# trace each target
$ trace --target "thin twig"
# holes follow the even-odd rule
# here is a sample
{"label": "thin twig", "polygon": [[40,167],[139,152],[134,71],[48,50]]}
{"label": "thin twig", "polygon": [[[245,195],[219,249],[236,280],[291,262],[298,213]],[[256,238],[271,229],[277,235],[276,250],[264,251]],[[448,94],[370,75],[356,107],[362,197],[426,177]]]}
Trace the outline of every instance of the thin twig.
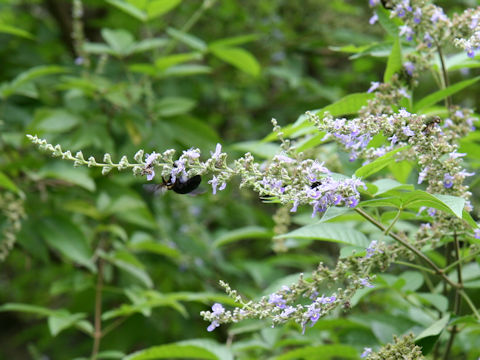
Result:
{"label": "thin twig", "polygon": [[480,250],[476,251],[469,255],[459,259],[453,262],[444,268],[443,269],[444,272],[447,273],[453,268],[457,266],[460,263],[468,262],[480,254]]}
{"label": "thin twig", "polygon": [[[449,87],[449,81],[443,54],[441,47],[436,39],[435,38],[435,43],[437,48],[440,60],[443,79],[444,86],[445,88]],[[445,105],[447,109],[448,112],[450,112],[451,104],[451,98],[450,96],[446,96],[445,101]]]}
{"label": "thin twig", "polygon": [[402,210],[403,209],[399,209],[395,217],[392,221],[391,223],[385,231],[384,234],[387,235],[388,235],[391,230],[400,217]]}
{"label": "thin twig", "polygon": [[423,266],[407,262],[396,260],[394,263],[418,269],[419,270],[430,273],[431,274],[436,274],[436,272],[431,269],[427,268]]}
{"label": "thin twig", "polygon": [[[460,255],[459,242],[458,237],[456,233],[454,233],[454,240],[455,256],[457,263],[457,279],[458,283],[461,287],[455,289],[454,307],[453,311],[455,315],[459,315],[461,302],[461,298],[460,291],[462,286],[463,288],[462,273],[461,262],[457,261],[460,259]],[[444,360],[448,360],[449,356],[457,331],[457,326],[455,325],[451,328],[450,334],[449,341],[448,341],[444,356]]]}
{"label": "thin twig", "polygon": [[98,353],[100,345],[100,341],[102,336],[101,322],[102,306],[102,299],[103,277],[103,262],[104,260],[100,257],[98,260],[97,279],[95,295],[95,307],[94,330],[94,340],[92,349],[91,360],[96,360]]}

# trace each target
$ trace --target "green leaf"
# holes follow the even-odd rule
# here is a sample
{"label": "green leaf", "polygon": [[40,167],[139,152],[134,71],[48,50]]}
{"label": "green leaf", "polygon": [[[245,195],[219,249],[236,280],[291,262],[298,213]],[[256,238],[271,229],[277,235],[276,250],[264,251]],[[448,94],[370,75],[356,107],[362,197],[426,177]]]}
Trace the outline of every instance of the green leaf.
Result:
{"label": "green leaf", "polygon": [[444,89],[435,92],[425,97],[417,102],[414,106],[413,112],[417,113],[421,110],[429,106],[433,105],[449,96],[454,94],[475,83],[480,80],[480,76],[459,82]]}
{"label": "green leaf", "polygon": [[148,20],[151,20],[161,16],[166,13],[170,11],[175,7],[180,4],[181,0],[150,0],[147,5],[146,9],[147,17],[148,15]]}
{"label": "green leaf", "polygon": [[402,202],[399,198],[395,196],[396,197],[390,197],[368,200],[360,202],[360,206],[373,207],[393,207],[399,209],[402,207]]}
{"label": "green leaf", "polygon": [[28,39],[34,39],[33,35],[26,31],[22,29],[20,29],[16,27],[5,24],[0,24],[0,33],[5,33],[16,36],[21,37]]}
{"label": "green leaf", "polygon": [[150,39],[146,39],[139,41],[141,42],[137,42],[132,46],[131,53],[137,53],[146,52],[157,48],[162,47],[168,44],[168,40],[159,38],[148,38]]}
{"label": "green leaf", "polygon": [[34,120],[28,129],[30,133],[38,132],[61,133],[67,132],[80,124],[82,120],[78,115],[74,114],[62,109],[41,109],[36,112]]}
{"label": "green leaf", "polygon": [[210,48],[211,52],[217,57],[226,62],[236,67],[244,72],[254,76],[259,76],[261,69],[260,65],[252,54],[242,48],[225,46],[215,46]]}
{"label": "green leaf", "polygon": [[196,359],[219,360],[214,354],[206,350],[196,346],[182,345],[161,345],[142,350],[141,350],[126,357],[124,360],[136,360],[159,359],[189,359],[194,358]]}
{"label": "green leaf", "polygon": [[367,104],[368,100],[373,99],[375,95],[367,93],[352,93],[325,107],[317,111],[316,115],[320,117],[328,111],[333,117],[344,115],[352,115],[357,113],[361,108]]}
{"label": "green leaf", "polygon": [[240,240],[249,239],[257,239],[270,238],[273,236],[273,232],[270,230],[262,227],[254,226],[249,226],[240,228],[233,230],[221,235],[215,239],[212,245],[214,247],[218,247],[235,242]]}
{"label": "green leaf", "polygon": [[378,172],[391,163],[394,159],[394,155],[399,152],[405,150],[411,146],[403,146],[405,147],[398,148],[389,152],[382,156],[378,158],[372,162],[365,165],[356,170],[355,176],[361,178],[366,178]]}
{"label": "green leaf", "polygon": [[276,238],[288,238],[311,239],[342,243],[356,246],[365,247],[369,246],[369,241],[365,235],[359,231],[352,228],[344,224],[330,223],[315,223],[317,224],[308,225],[295,230],[288,233],[276,236]]}
{"label": "green leaf", "polygon": [[419,334],[415,339],[416,344],[422,347],[422,352],[426,355],[432,350],[434,345],[440,336],[442,332],[446,327],[450,318],[450,314],[447,314],[435,322]]}
{"label": "green leaf", "polygon": [[114,55],[121,57],[129,55],[131,52],[135,43],[135,40],[132,34],[127,31],[123,29],[111,30],[113,29],[102,29],[101,33],[103,38],[112,50]]}
{"label": "green leaf", "polygon": [[16,312],[31,313],[46,317],[47,316],[55,315],[58,311],[47,308],[28,304],[14,303],[7,303],[0,306],[0,312],[9,312],[11,311]]}
{"label": "green leaf", "polygon": [[396,37],[393,44],[392,50],[388,59],[387,66],[384,75],[384,83],[388,83],[394,74],[398,72],[402,67],[402,57],[401,50],[400,41],[398,37]]}
{"label": "green leaf", "polygon": [[444,295],[438,294],[424,293],[416,292],[415,295],[416,296],[425,304],[432,305],[436,308],[441,312],[443,312],[447,311],[448,307],[448,300]]}
{"label": "green leaf", "polygon": [[382,6],[377,6],[379,7],[376,7],[375,11],[378,17],[378,20],[380,24],[388,34],[395,38],[398,37],[398,26],[394,20],[390,18],[390,12],[383,8]]}
{"label": "green leaf", "polygon": [[95,192],[96,186],[94,180],[90,177],[88,169],[84,168],[74,168],[69,164],[58,162],[53,163],[49,163],[36,174],[40,179],[52,178],[62,180],[68,183],[77,185],[91,192]]}
{"label": "green leaf", "polygon": [[229,47],[243,44],[248,42],[255,41],[259,39],[259,35],[255,34],[246,34],[248,35],[243,35],[232,37],[217,40],[209,44],[209,47]]}
{"label": "green leaf", "polygon": [[[328,105],[321,109],[311,110],[309,112],[318,116],[321,117],[328,111],[332,116],[350,115],[355,114],[360,110],[362,106],[366,105],[369,100],[374,98],[374,94],[364,93],[354,93],[348,95],[329,105]],[[282,128],[285,137],[289,137],[303,129],[311,126],[311,122],[307,121],[308,117],[305,113],[298,117],[295,123]],[[277,138],[276,134],[272,132],[263,139],[262,142],[269,142],[274,140]]]}
{"label": "green leaf", "polygon": [[326,222],[343,215],[349,212],[351,209],[347,207],[339,207],[331,206],[325,211],[320,221],[321,223]]}
{"label": "green leaf", "polygon": [[123,254],[128,256],[122,256],[121,252],[114,255],[104,253],[100,256],[112,264],[116,266],[120,269],[128,273],[145,285],[146,287],[151,288],[153,287],[153,282],[148,274],[143,268],[141,264],[132,254],[129,253]]}
{"label": "green leaf", "polygon": [[408,179],[413,168],[413,166],[410,161],[405,160],[401,160],[403,161],[399,161],[391,162],[388,166],[390,172],[395,178],[395,179],[401,183],[406,183]]}
{"label": "green leaf", "polygon": [[210,150],[220,141],[217,133],[204,121],[191,117],[183,116],[180,121],[176,119],[172,119],[166,123],[177,141],[186,146],[184,147],[197,147],[204,151]]}
{"label": "green leaf", "polygon": [[410,191],[414,190],[414,186],[410,184],[403,184],[391,179],[381,179],[374,182],[372,183],[377,187],[377,191],[374,193],[376,197],[377,196],[381,194],[385,193],[391,190],[410,190]]}
{"label": "green leaf", "polygon": [[25,71],[20,74],[13,80],[9,83],[5,83],[1,84],[0,89],[0,97],[6,98],[9,96],[14,94],[23,86],[38,78],[49,75],[54,74],[62,73],[67,72],[65,68],[58,66],[37,66]]}
{"label": "green leaf", "polygon": [[106,0],[109,4],[113,6],[131,16],[143,22],[147,21],[147,14],[132,4],[128,2],[120,0]]}
{"label": "green leaf", "polygon": [[321,345],[317,346],[310,346],[297,349],[287,352],[274,358],[276,360],[293,360],[302,359],[307,360],[320,359],[324,360],[341,358],[344,359],[358,359],[359,354],[357,350],[353,347],[345,345]]}
{"label": "green leaf", "polygon": [[45,218],[40,222],[38,224],[38,230],[49,246],[57,250],[66,257],[76,262],[89,268],[92,272],[96,271],[92,258],[91,250],[88,246],[87,241],[83,233],[69,219],[58,216],[54,218]]}
{"label": "green leaf", "polygon": [[20,193],[20,189],[7,177],[4,173],[0,172],[0,188],[3,188],[9,190],[18,194]]}
{"label": "green leaf", "polygon": [[170,27],[168,28],[167,29],[167,33],[173,38],[181,42],[195,50],[202,52],[205,52],[207,49],[207,44],[202,40],[192,35],[176,29]]}
{"label": "green leaf", "polygon": [[243,142],[236,143],[231,146],[232,149],[252,153],[252,154],[266,159],[271,158],[277,154],[278,154],[280,150],[280,146],[276,144],[270,143],[266,143],[255,141],[247,141]]}
{"label": "green leaf", "polygon": [[188,76],[202,74],[208,74],[212,72],[212,68],[208,66],[195,64],[183,64],[181,65],[171,66],[162,73],[160,77],[183,76]]}
{"label": "green leaf", "polygon": [[297,143],[295,147],[297,153],[303,152],[310,149],[315,147],[323,143],[324,141],[325,134],[324,132],[320,132],[316,129],[314,130],[318,133],[316,135],[310,136],[305,137],[305,139],[298,142]]}
{"label": "green leaf", "polygon": [[112,49],[111,47],[110,47],[106,44],[102,43],[98,43],[86,42],[83,46],[83,50],[90,54],[100,55],[107,54],[112,55],[116,55]]}
{"label": "green leaf", "polygon": [[114,350],[109,350],[105,351],[102,351],[97,354],[97,359],[122,359],[126,356],[123,352]]}
{"label": "green leaf", "polygon": [[156,241],[150,234],[143,232],[137,231],[131,235],[131,240],[126,244],[130,249],[140,251],[146,251],[175,258],[181,256],[177,249],[170,247],[163,243]]}
{"label": "green leaf", "polygon": [[202,60],[202,54],[197,52],[190,52],[192,53],[187,53],[164,56],[159,58],[155,61],[155,65],[159,71],[163,71],[174,65],[180,64],[186,62],[194,60]]}
{"label": "green leaf", "polygon": [[456,216],[462,219],[463,210],[465,203],[465,199],[458,197],[446,195],[436,194],[431,194],[421,190],[417,190],[415,191],[403,194],[400,196],[403,202],[403,208],[418,208],[422,206],[432,207],[445,212]]}
{"label": "green leaf", "polygon": [[106,321],[112,319],[119,317],[125,317],[130,316],[137,313],[141,313],[145,316],[151,316],[151,308],[162,307],[170,307],[176,310],[181,313],[186,318],[188,314],[183,306],[179,303],[173,299],[165,297],[152,300],[142,301],[137,302],[134,304],[124,304],[117,308],[112,310],[107,311],[102,314],[102,320]]}
{"label": "green leaf", "polygon": [[399,277],[399,279],[404,279],[405,283],[402,287],[403,292],[404,291],[411,291],[413,292],[420,288],[423,284],[424,280],[422,274],[416,271],[404,271]]}
{"label": "green leaf", "polygon": [[166,117],[174,116],[187,113],[194,108],[196,103],[194,99],[179,97],[164,97],[158,101],[155,107],[156,112],[161,116]]}
{"label": "green leaf", "polygon": [[59,312],[54,315],[50,315],[48,318],[48,325],[51,335],[55,337],[57,335],[62,331],[70,327],[74,326],[86,317],[86,314],[83,313],[71,314],[67,312]]}

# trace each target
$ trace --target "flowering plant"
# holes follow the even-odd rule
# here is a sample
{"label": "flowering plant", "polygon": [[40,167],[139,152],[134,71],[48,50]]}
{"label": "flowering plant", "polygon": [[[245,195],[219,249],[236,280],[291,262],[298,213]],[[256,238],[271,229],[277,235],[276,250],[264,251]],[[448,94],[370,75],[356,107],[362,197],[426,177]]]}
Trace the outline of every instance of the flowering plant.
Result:
{"label": "flowering plant", "polygon": [[[246,153],[238,156],[220,143],[206,151],[191,146],[180,152],[158,146],[148,152],[137,150],[131,161],[126,154],[117,162],[106,152],[101,161],[80,151],[73,152],[33,134],[26,135],[29,140],[53,156],[72,162],[75,167],[100,168],[102,175],[116,178],[118,171],[128,170],[143,181],[179,193],[174,206],[183,207],[186,226],[174,233],[190,232],[192,238],[199,238],[197,245],[210,254],[208,260],[220,264],[226,262],[217,249],[247,238],[271,238],[275,257],[288,263],[288,254],[301,255],[300,273],[288,273],[269,286],[258,273],[261,264],[248,262],[243,268],[266,289],[262,293],[240,283],[238,290],[223,278],[217,278],[226,295],[176,294],[169,296],[153,290],[151,280],[128,250],[151,249],[174,258],[180,257],[180,247],[174,241],[164,248],[134,232],[138,239],[127,242],[100,240],[94,258],[78,256],[72,260],[98,274],[96,290],[101,293],[105,263],[110,263],[132,273],[147,289],[130,288],[125,292],[131,303],[105,313],[101,318],[107,320],[139,313],[149,317],[151,308],[165,305],[182,310],[179,300],[201,299],[212,307],[200,311],[207,333],[228,332],[226,350],[231,358],[237,349],[242,359],[252,355],[234,342],[234,336],[244,333],[243,323],[251,324],[267,338],[270,330],[287,329],[283,341],[299,346],[291,352],[288,348],[278,358],[316,358],[324,352],[353,358],[380,359],[400,358],[423,359],[426,355],[436,359],[462,353],[468,341],[479,332],[480,316],[475,293],[480,277],[478,262],[480,231],[475,220],[477,202],[468,181],[475,177],[472,147],[465,146],[465,139],[474,134],[478,115],[463,103],[454,101],[453,95],[478,81],[480,76],[451,84],[451,74],[456,68],[479,67],[475,52],[480,48],[480,7],[449,16],[441,7],[424,0],[369,0],[372,13],[369,24],[379,23],[389,35],[384,44],[389,50],[384,76],[363,92],[348,95],[318,110],[305,112],[295,123],[282,127],[273,119],[273,132]],[[251,190],[274,210],[272,231],[250,230],[210,239],[196,222],[181,194],[196,190],[202,179],[206,180],[214,201],[228,197],[237,188]],[[126,203],[120,198],[108,205],[109,197],[106,192],[98,199],[97,209],[88,208],[82,212],[98,221],[113,215],[129,218],[116,209]],[[332,349],[322,334],[330,328],[352,326],[358,331],[355,341],[340,337],[335,340],[340,348]],[[308,258],[316,240],[335,245],[335,256],[314,259]],[[421,98],[416,92],[428,71],[437,82],[439,89]],[[131,354],[128,359],[145,359],[161,355],[166,348],[154,347]],[[255,154],[255,149],[267,143],[277,150],[265,156]],[[129,237],[110,224],[98,230],[120,237]],[[8,210],[15,231],[23,212]],[[184,262],[201,270],[203,258],[189,259]],[[373,54],[375,49],[349,49],[361,56]],[[351,323],[334,323],[337,319],[351,315]],[[186,42],[198,46],[198,42],[174,33]],[[164,222],[158,231],[164,236],[169,225]],[[390,311],[390,316],[373,311],[375,307]],[[472,349],[472,356],[479,357],[478,349]],[[137,225],[145,221],[132,216]],[[371,334],[362,340],[361,331]],[[99,341],[98,332],[93,332],[95,340]]]}

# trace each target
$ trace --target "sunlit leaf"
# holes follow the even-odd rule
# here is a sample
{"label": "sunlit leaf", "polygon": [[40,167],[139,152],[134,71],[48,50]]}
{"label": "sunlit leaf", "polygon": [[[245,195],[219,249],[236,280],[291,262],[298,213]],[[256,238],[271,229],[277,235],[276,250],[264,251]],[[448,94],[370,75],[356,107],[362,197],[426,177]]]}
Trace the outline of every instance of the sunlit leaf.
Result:
{"label": "sunlit leaf", "polygon": [[260,74],[261,69],[260,65],[253,55],[244,49],[238,47],[222,46],[215,46],[210,48],[211,52],[216,56],[222,60],[251,75],[256,76]]}
{"label": "sunlit leaf", "polygon": [[275,236],[278,238],[291,238],[310,239],[334,242],[338,242],[351,245],[365,247],[369,246],[369,241],[365,235],[359,231],[345,225],[346,224],[332,223],[318,223],[316,224],[308,225],[292,231],[288,233]]}

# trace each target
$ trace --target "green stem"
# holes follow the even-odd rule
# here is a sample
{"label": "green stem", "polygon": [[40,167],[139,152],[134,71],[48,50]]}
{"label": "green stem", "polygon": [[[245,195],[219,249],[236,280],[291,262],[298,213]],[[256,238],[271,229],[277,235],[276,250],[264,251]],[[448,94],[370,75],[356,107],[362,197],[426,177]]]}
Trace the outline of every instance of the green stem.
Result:
{"label": "green stem", "polygon": [[98,262],[97,281],[95,295],[95,305],[94,328],[94,339],[91,356],[91,360],[96,360],[99,351],[101,338],[102,338],[101,320],[102,310],[102,299],[103,277],[103,259],[99,258]]}
{"label": "green stem", "polygon": [[463,258],[459,258],[459,259],[453,262],[447,266],[442,270],[446,273],[447,273],[453,268],[457,266],[458,263],[461,263],[468,262],[480,254],[480,250],[477,251]]}
{"label": "green stem", "polygon": [[[188,33],[190,29],[194,26],[201,17],[206,10],[212,6],[217,1],[215,0],[204,0],[201,5],[189,19],[182,27],[180,30],[181,31],[185,33]],[[164,52],[162,53],[165,55],[170,53],[174,49],[177,42],[177,40],[175,39],[171,39],[166,47]]]}
{"label": "green stem", "polygon": [[391,223],[385,231],[384,233],[387,237],[389,234],[389,233],[393,227],[400,217],[402,210],[403,209],[399,209],[395,217]]}
{"label": "green stem", "polygon": [[[442,50],[437,40],[435,40],[436,45],[438,53],[440,59],[442,75],[443,79],[444,86],[445,88],[449,86],[449,80],[447,71]],[[450,113],[450,109],[452,105],[451,99],[450,95],[445,98],[445,106]]]}
{"label": "green stem", "polygon": [[[454,233],[454,240],[455,256],[457,264],[457,280],[460,287],[455,289],[454,309],[453,310],[454,314],[458,316],[460,312],[461,299],[460,292],[462,286],[463,288],[462,273],[461,262],[457,261],[460,259],[460,249],[458,237],[456,233]],[[450,351],[454,341],[457,330],[457,326],[455,325],[451,328],[450,334],[449,341],[448,341],[444,356],[444,360],[447,360],[449,357]]]}
{"label": "green stem", "polygon": [[460,294],[469,306],[474,314],[478,321],[480,321],[480,314],[473,303],[469,296],[465,292],[464,290],[460,290],[459,292]]}
{"label": "green stem", "polygon": [[414,264],[408,262],[400,261],[396,260],[394,263],[418,269],[419,270],[430,273],[431,274],[436,274],[435,271],[420,265]]}
{"label": "green stem", "polygon": [[[388,235],[398,242],[411,251],[428,264],[430,268],[434,270],[435,273],[442,277],[443,280],[454,288],[458,288],[460,285],[454,282],[446,276],[442,269],[439,268],[433,261],[420,251],[414,247],[405,240],[395,233],[391,233]],[[378,228],[383,231],[385,231],[385,228],[382,223],[381,223],[360,208],[356,207],[355,211]]]}

